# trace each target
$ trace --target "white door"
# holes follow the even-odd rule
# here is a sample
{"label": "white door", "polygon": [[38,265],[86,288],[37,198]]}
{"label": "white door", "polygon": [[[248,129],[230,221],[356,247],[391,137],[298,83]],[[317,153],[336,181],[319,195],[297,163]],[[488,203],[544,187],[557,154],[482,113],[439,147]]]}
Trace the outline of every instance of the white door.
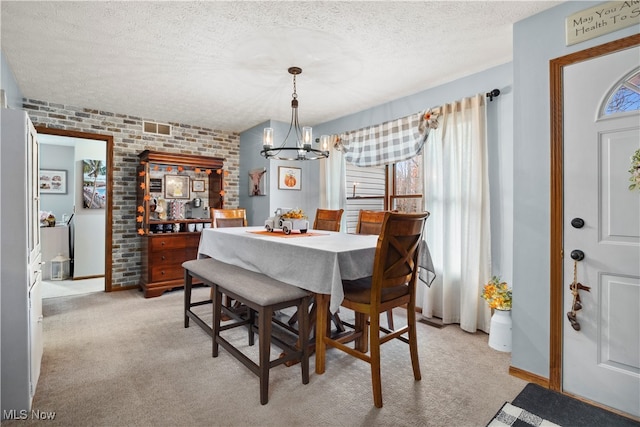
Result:
{"label": "white door", "polygon": [[[562,386],[564,391],[640,417],[640,190],[629,190],[631,157],[640,147],[640,110],[603,116],[602,107],[619,83],[640,70],[640,46],[564,67],[564,225],[564,306]],[[577,281],[590,288],[590,292],[579,290],[582,308],[574,313],[581,329],[575,330],[566,314],[572,310],[573,296],[569,288],[574,276],[574,261],[569,254],[576,249],[584,251],[584,259],[577,263]],[[585,223],[581,228],[571,225],[574,218],[581,218]]]}

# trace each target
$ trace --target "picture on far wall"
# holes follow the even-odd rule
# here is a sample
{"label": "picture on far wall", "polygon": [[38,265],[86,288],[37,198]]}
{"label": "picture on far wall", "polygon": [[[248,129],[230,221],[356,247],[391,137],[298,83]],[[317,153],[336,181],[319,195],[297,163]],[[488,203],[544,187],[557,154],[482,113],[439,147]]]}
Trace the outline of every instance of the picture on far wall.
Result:
{"label": "picture on far wall", "polygon": [[280,166],[278,169],[278,188],[286,190],[301,190],[301,168]]}
{"label": "picture on far wall", "polygon": [[39,186],[41,194],[67,194],[67,170],[62,170],[40,169],[39,174]]}
{"label": "picture on far wall", "polygon": [[262,168],[251,169],[248,174],[249,176],[249,196],[262,196],[266,195],[266,168],[262,167]]}
{"label": "picture on far wall", "polygon": [[104,209],[106,205],[106,163],[102,160],[97,160],[85,159],[82,161],[83,169],[83,183],[82,187],[83,203],[83,207],[89,209]]}

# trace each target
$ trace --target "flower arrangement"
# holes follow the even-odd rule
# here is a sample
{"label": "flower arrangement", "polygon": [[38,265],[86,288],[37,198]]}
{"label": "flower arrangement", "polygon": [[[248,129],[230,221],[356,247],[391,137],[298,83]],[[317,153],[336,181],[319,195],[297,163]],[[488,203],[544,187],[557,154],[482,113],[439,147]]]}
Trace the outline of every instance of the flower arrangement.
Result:
{"label": "flower arrangement", "polygon": [[499,276],[493,276],[491,280],[483,287],[482,298],[486,300],[492,309],[505,310],[511,310],[512,304],[512,289],[508,286],[506,282],[501,282]]}
{"label": "flower arrangement", "polygon": [[302,209],[297,208],[289,211],[281,215],[281,218],[286,219],[307,219],[306,215]]}
{"label": "flower arrangement", "polygon": [[41,223],[45,223],[48,217],[48,216],[52,214],[52,212],[48,211],[40,211],[39,214],[39,218]]}
{"label": "flower arrangement", "polygon": [[629,186],[629,190],[633,190],[636,189],[640,190],[640,149],[637,149],[631,158],[631,166],[628,172],[631,174],[629,180],[631,183]]}

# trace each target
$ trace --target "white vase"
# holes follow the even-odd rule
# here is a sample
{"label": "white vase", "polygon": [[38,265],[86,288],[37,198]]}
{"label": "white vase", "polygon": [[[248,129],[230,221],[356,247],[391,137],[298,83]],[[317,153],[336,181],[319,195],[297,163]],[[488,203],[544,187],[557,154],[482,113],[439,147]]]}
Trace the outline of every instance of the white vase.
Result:
{"label": "white vase", "polygon": [[489,338],[489,346],[496,350],[504,352],[511,352],[512,346],[512,327],[511,310],[500,310],[496,309],[491,319]]}

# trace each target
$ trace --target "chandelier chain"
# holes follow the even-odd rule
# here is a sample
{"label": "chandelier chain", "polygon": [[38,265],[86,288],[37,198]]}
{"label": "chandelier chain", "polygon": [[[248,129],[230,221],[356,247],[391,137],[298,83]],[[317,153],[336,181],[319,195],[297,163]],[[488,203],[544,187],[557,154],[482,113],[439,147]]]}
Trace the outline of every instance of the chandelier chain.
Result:
{"label": "chandelier chain", "polygon": [[296,79],[296,74],[293,74],[293,92],[292,97],[293,99],[297,99]]}

